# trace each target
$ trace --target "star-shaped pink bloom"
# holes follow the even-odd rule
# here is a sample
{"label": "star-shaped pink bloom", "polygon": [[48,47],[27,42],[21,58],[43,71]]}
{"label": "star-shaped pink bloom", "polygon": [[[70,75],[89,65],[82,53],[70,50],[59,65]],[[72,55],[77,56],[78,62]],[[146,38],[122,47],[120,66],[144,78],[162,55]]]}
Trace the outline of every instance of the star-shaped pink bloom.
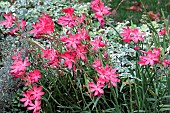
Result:
{"label": "star-shaped pink bloom", "polygon": [[78,29],[77,31],[79,35],[81,41],[82,40],[90,40],[90,37],[88,33],[84,27],[82,29]]}
{"label": "star-shaped pink bloom", "polygon": [[24,107],[25,107],[32,103],[33,98],[29,89],[27,92],[22,92],[22,93],[25,98],[21,98],[20,101],[23,102],[24,102]]}
{"label": "star-shaped pink bloom", "polygon": [[65,13],[65,16],[61,16],[58,18],[58,22],[57,23],[61,25],[71,27],[71,28],[78,24],[77,17],[73,15],[74,11],[74,9],[69,7],[70,8],[66,8],[61,11]]}
{"label": "star-shaped pink bloom", "polygon": [[43,16],[39,18],[39,22],[36,22],[36,24],[32,24],[32,26],[34,29],[30,31],[30,34],[35,34],[32,36],[36,37],[34,36],[44,34],[49,34],[53,32],[54,32],[54,22],[52,21],[52,17],[51,19],[47,14],[42,13]]}
{"label": "star-shaped pink bloom", "polygon": [[74,9],[70,7],[62,9],[62,13],[63,12],[67,15],[73,15],[74,11]]}
{"label": "star-shaped pink bloom", "polygon": [[92,1],[90,6],[91,6],[92,9],[95,13],[94,17],[98,19],[101,25],[104,25],[104,17],[102,16],[107,15],[112,14],[108,11],[112,9],[108,7],[106,7],[104,6],[104,2],[103,4],[100,0],[95,0],[93,1]]}
{"label": "star-shaped pink bloom", "polygon": [[132,39],[136,45],[136,42],[137,44],[139,40],[142,41],[145,39],[143,37],[144,33],[140,33],[138,29],[139,28],[136,28],[132,30],[130,36],[131,34]]}
{"label": "star-shaped pink bloom", "polygon": [[121,36],[124,38],[122,40],[125,42],[130,43],[130,42],[132,39],[132,37],[130,36],[132,29],[128,27],[124,28],[123,27],[123,32],[120,33],[120,37]]}
{"label": "star-shaped pink bloom", "polygon": [[21,75],[25,73],[26,67],[30,65],[29,60],[28,62],[28,57],[26,57],[23,62],[20,58],[20,60],[15,60],[12,66],[9,67],[12,69],[10,72],[13,76],[17,78],[21,77]]}
{"label": "star-shaped pink bloom", "polygon": [[0,21],[0,25],[5,25],[5,28],[7,28],[11,27],[16,18],[12,16],[12,13],[11,12],[7,14],[4,14],[4,16],[6,20],[5,20],[1,22]]}
{"label": "star-shaped pink bloom", "polygon": [[48,59],[48,65],[49,65],[53,68],[55,67],[53,66],[58,66],[60,61],[59,62],[58,53],[59,55],[58,51],[53,48],[49,48],[49,50],[46,46],[46,49],[42,49],[43,55],[42,53],[42,58],[44,58]]}
{"label": "star-shaped pink bloom", "polygon": [[123,37],[122,40],[127,43],[130,43],[130,41],[133,41],[135,44],[138,43],[139,40],[142,41],[144,40],[143,36],[144,38],[144,33],[143,32],[139,32],[139,29],[137,28],[132,29],[127,26],[126,28],[123,28],[123,32],[119,33],[121,34],[119,35]]}
{"label": "star-shaped pink bloom", "polygon": [[82,44],[81,44],[79,45],[78,46],[76,52],[77,55],[76,56],[77,59],[81,58],[82,60],[86,62],[87,61],[87,57],[85,56],[87,53],[87,46]]}
{"label": "star-shaped pink bloom", "polygon": [[94,96],[102,96],[100,95],[104,94],[104,90],[102,89],[104,86],[105,85],[98,82],[97,83],[96,85],[94,82],[89,82],[88,85],[89,87],[89,91],[90,93],[94,92]]}
{"label": "star-shaped pink bloom", "polygon": [[39,100],[35,100],[34,104],[32,103],[28,105],[30,106],[26,108],[29,110],[33,110],[33,113],[41,113],[39,111],[41,108],[40,104],[41,106],[41,101]]}
{"label": "star-shaped pink bloom", "polygon": [[79,35],[80,34],[76,34],[72,35],[74,34],[69,34],[69,35],[68,39],[67,37],[62,37],[59,39],[67,45],[65,46],[69,48],[72,47],[75,49],[77,49],[77,44],[78,46],[81,42],[79,41],[81,41]]}
{"label": "star-shaped pink bloom", "polygon": [[92,63],[93,69],[94,67],[97,71],[102,67],[102,63],[99,61],[101,60],[95,59],[93,65]]}
{"label": "star-shaped pink bloom", "polygon": [[149,52],[143,52],[148,55],[144,56],[139,56],[140,60],[138,63],[138,64],[145,65],[151,64],[150,65],[152,66],[156,63],[160,62],[159,61],[160,52],[160,48],[157,49],[157,48],[152,49],[155,50],[153,52],[150,50],[147,51]]}
{"label": "star-shaped pink bloom", "polygon": [[31,95],[32,94],[34,99],[39,100],[42,98],[40,97],[46,93],[42,92],[41,93],[42,87],[42,86],[37,87],[37,86],[34,85],[31,91]]}
{"label": "star-shaped pink bloom", "polygon": [[60,55],[60,57],[64,58],[65,62],[64,60],[64,65],[69,67],[67,68],[70,69],[74,66],[71,66],[76,63],[76,58],[75,60],[76,56],[76,52],[70,50],[68,51],[67,51]]}
{"label": "star-shaped pink bloom", "polygon": [[95,38],[93,39],[95,40],[90,41],[90,43],[93,47],[92,46],[91,50],[98,50],[99,47],[103,47],[107,44],[104,42],[102,42],[102,37],[100,36]]}
{"label": "star-shaped pink bloom", "polygon": [[41,70],[37,70],[35,69],[34,71],[29,73],[29,78],[30,76],[31,83],[38,82],[39,78],[41,78],[40,71]]}

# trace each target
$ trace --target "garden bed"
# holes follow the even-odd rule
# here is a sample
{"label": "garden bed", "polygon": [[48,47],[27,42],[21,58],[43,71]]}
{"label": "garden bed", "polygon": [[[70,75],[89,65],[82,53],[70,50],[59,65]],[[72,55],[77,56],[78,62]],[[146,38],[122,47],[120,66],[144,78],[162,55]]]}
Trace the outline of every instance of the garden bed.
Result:
{"label": "garden bed", "polygon": [[[149,112],[158,113],[169,112],[170,108],[169,104],[170,92],[170,73],[169,69],[170,65],[170,32],[168,23],[168,9],[161,10],[159,15],[154,21],[146,12],[147,9],[141,6],[140,16],[138,21],[129,18],[125,20],[117,8],[116,12],[122,20],[119,23],[119,17],[113,17],[113,10],[112,1],[106,3],[99,0],[95,0],[91,2],[78,2],[74,1],[70,2],[50,0],[43,1],[17,0],[12,5],[8,2],[0,2],[1,19],[0,23],[1,35],[2,64],[1,69],[2,75],[0,79],[0,84],[2,92],[2,98],[1,103],[6,102],[6,106],[3,106],[3,112],[29,113],[30,112],[36,113],[40,112],[44,113],[73,112],[96,112],[103,113],[107,112],[124,113],[132,113]],[[117,6],[123,7],[127,1],[124,1]],[[157,4],[160,7],[164,5]],[[143,4],[148,4],[149,2],[144,3]]]}

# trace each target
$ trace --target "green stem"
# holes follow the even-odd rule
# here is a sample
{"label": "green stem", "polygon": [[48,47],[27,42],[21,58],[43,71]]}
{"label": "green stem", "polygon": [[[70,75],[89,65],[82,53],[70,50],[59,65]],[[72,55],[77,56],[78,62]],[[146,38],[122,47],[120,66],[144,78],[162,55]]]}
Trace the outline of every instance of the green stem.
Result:
{"label": "green stem", "polygon": [[167,82],[168,90],[168,95],[170,95],[170,72],[169,70]]}
{"label": "green stem", "polygon": [[48,90],[49,89],[47,89],[43,86],[41,82],[40,81],[40,85],[44,88],[43,89],[47,91],[49,95],[54,101],[54,102],[60,106],[63,106],[61,104],[57,102]]}
{"label": "green stem", "polygon": [[36,41],[32,39],[28,39],[28,41],[29,41],[34,45],[41,49],[45,49],[43,46]]}
{"label": "green stem", "polygon": [[[132,87],[130,82],[129,86],[130,84],[130,103],[131,113],[134,113],[133,105],[132,94]],[[128,80],[130,81],[129,77]]]}

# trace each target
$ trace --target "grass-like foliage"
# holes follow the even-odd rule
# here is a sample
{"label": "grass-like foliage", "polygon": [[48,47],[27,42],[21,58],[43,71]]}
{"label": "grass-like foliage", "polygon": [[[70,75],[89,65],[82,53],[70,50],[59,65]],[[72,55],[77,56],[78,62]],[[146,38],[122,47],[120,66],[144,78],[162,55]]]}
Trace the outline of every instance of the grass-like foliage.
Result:
{"label": "grass-like foliage", "polygon": [[[124,23],[115,23],[112,18],[108,17],[111,13],[111,8],[107,7],[101,0],[94,0],[89,3],[73,4],[67,2],[50,0],[37,0],[37,2],[30,0],[24,1],[18,0],[11,6],[4,7],[2,10],[3,18],[0,23],[3,34],[15,37],[18,41],[23,40],[28,46],[24,48],[18,48],[11,57],[13,61],[9,70],[12,77],[20,80],[20,82],[23,86],[17,92],[12,105],[12,112],[55,113],[61,112],[65,113],[78,112],[94,112],[103,113],[107,112],[118,113],[131,113],[148,112],[158,113],[170,110],[170,106],[168,105],[170,96],[170,72],[168,68],[170,67],[170,44],[170,31],[168,27],[168,22],[164,15],[163,10],[162,12],[164,24],[159,24],[146,18],[142,18],[143,25],[139,26],[127,21]],[[5,2],[1,2],[1,4],[5,4]]]}

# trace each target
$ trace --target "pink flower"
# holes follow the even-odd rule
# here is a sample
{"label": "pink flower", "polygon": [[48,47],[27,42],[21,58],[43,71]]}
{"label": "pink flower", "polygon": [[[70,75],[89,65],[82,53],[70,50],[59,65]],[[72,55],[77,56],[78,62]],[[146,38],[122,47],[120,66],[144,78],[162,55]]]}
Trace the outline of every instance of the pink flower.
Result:
{"label": "pink flower", "polygon": [[42,58],[54,59],[56,54],[56,53],[55,49],[51,48],[47,49],[49,48],[47,46],[46,49],[42,49],[43,55],[42,53]]}
{"label": "pink flower", "polygon": [[6,20],[5,20],[1,22],[0,21],[0,25],[5,25],[5,28],[8,28],[12,26],[12,24],[16,19],[17,18],[13,17],[11,12],[7,14],[4,14],[4,16]]}
{"label": "pink flower", "polygon": [[58,22],[57,23],[65,27],[66,26],[70,27],[71,28],[78,24],[84,23],[83,22],[86,16],[85,14],[82,14],[80,18],[74,15],[74,9],[70,7],[68,8],[66,8],[61,11],[65,13],[65,16],[61,16],[58,18]]}
{"label": "pink flower", "polygon": [[105,67],[103,67],[100,61],[101,60],[94,60],[94,64],[92,66],[95,68],[99,75],[99,80],[98,78],[97,83],[99,83],[103,84],[108,83],[108,88],[110,88],[110,81],[111,83],[114,87],[116,87],[116,83],[120,81],[118,77],[120,75],[116,74],[117,69],[112,69],[107,63]]}
{"label": "pink flower", "polygon": [[[106,71],[106,75],[109,76],[109,80],[114,87],[117,87],[117,84],[115,83],[120,82],[120,79],[118,78],[119,74],[116,74],[117,69],[113,69],[109,68],[108,70],[110,71]],[[110,88],[110,82],[108,85],[108,88]]]}
{"label": "pink flower", "polygon": [[166,34],[166,28],[163,29],[159,31],[159,35],[161,36]]}
{"label": "pink flower", "polygon": [[[21,56],[21,52],[17,52],[17,55],[15,56],[13,55],[10,57],[14,60],[22,60]],[[15,52],[16,52],[16,51],[15,50]]]}
{"label": "pink flower", "polygon": [[[110,77],[108,77],[110,76],[106,74],[107,68],[106,66],[106,68],[102,67],[96,71],[99,73],[99,78],[103,80],[102,81],[106,83],[109,82]],[[100,82],[100,80],[97,81]]]}
{"label": "pink flower", "polygon": [[130,42],[132,39],[132,37],[130,36],[132,29],[127,26],[126,28],[123,28],[123,32],[120,33],[120,37],[121,36],[124,38],[122,40],[125,42],[130,43]]}
{"label": "pink flower", "polygon": [[121,35],[120,36],[124,37],[123,38],[122,40],[127,43],[130,43],[131,39],[135,44],[138,43],[139,40],[142,41],[144,40],[143,36],[144,38],[144,33],[140,33],[138,29],[139,28],[132,29],[128,27],[127,28],[123,28],[123,32],[119,34]]}
{"label": "pink flower", "polygon": [[84,55],[86,55],[88,51],[87,50],[87,46],[82,44],[81,44],[79,45],[78,46],[76,52],[77,55],[76,56],[77,59],[81,58],[82,60],[86,62],[87,61],[87,57]]}
{"label": "pink flower", "polygon": [[98,82],[97,83],[96,85],[94,82],[89,82],[88,85],[90,90],[89,91],[90,93],[94,92],[94,96],[102,96],[100,95],[104,94],[104,90],[102,89],[104,86],[105,85]]}
{"label": "pink flower", "polygon": [[140,49],[139,48],[141,47],[138,46],[134,47],[134,51],[135,49],[136,51]]}
{"label": "pink flower", "polygon": [[76,52],[70,50],[68,51],[67,51],[60,55],[60,57],[64,58],[65,62],[64,60],[64,65],[69,67],[67,68],[70,69],[74,66],[71,66],[76,63],[76,59],[75,61],[76,56]]}
{"label": "pink flower", "polygon": [[160,56],[160,48],[153,48],[153,52],[154,50],[153,54],[158,57]]}
{"label": "pink flower", "polygon": [[24,102],[24,107],[25,107],[32,103],[33,98],[29,89],[27,92],[22,92],[22,93],[25,98],[21,98],[20,101],[23,102]]}
{"label": "pink flower", "polygon": [[166,60],[166,58],[163,63],[164,66],[169,66],[170,68],[170,60]]}
{"label": "pink flower", "polygon": [[34,36],[44,34],[49,34],[53,32],[54,32],[54,23],[50,17],[46,14],[42,13],[43,17],[41,17],[39,18],[39,22],[36,22],[36,24],[32,24],[32,26],[34,29],[30,31],[30,34],[35,34],[32,36],[36,37]]}
{"label": "pink flower", "polygon": [[[114,87],[116,87],[116,83],[120,81],[118,78],[118,76],[120,75],[116,74],[116,70],[118,69],[111,69],[111,66],[110,68],[108,64],[104,67],[106,68],[103,67],[97,70],[98,74],[99,72],[99,76],[100,80],[99,78],[98,81],[99,83],[101,79],[102,81],[100,82],[104,83],[103,82],[107,83],[111,82]],[[110,87],[110,84],[107,86]]]}
{"label": "pink flower", "polygon": [[29,110],[33,110],[33,113],[41,113],[39,111],[41,108],[40,104],[41,106],[41,101],[40,100],[36,100],[35,99],[34,104],[32,103],[28,105],[30,106],[26,108]]}
{"label": "pink flower", "polygon": [[28,62],[28,58],[27,56],[23,62],[21,59],[17,60],[15,60],[12,66],[9,67],[12,69],[10,72],[13,76],[17,78],[21,78],[21,76],[25,73],[26,67],[30,65],[30,63]]}
{"label": "pink flower", "polygon": [[58,18],[58,24],[65,26],[63,27],[67,26],[72,28],[73,27],[76,25],[77,25],[76,16],[62,16]]}
{"label": "pink flower", "polygon": [[90,41],[90,43],[93,47],[92,46],[91,50],[98,50],[99,47],[104,47],[106,45],[105,42],[102,42],[102,37],[100,36],[101,37],[96,37],[94,40]]}
{"label": "pink flower", "polygon": [[74,9],[70,7],[66,8],[61,11],[63,12],[67,15],[69,15],[67,16],[73,15],[74,11]]}
{"label": "pink flower", "polygon": [[142,41],[145,39],[143,37],[144,33],[139,33],[139,32],[138,28],[136,28],[132,30],[130,36],[131,34],[132,39],[136,45],[136,42],[137,44],[139,40]]}
{"label": "pink flower", "polygon": [[58,24],[65,26],[71,27],[71,28],[78,24],[77,19],[76,21],[77,17],[73,15],[74,11],[74,9],[72,8],[66,8],[62,10],[65,14],[65,16],[62,16],[58,18]]}
{"label": "pink flower", "polygon": [[24,102],[24,107],[27,107],[28,110],[33,110],[33,113],[39,113],[39,111],[41,108],[40,104],[41,106],[41,96],[44,95],[44,92],[41,92],[42,88],[42,86],[38,87],[37,86],[33,86],[31,90],[28,90],[26,93],[24,92],[21,93],[25,96],[25,98],[21,98],[20,101],[23,102]]}
{"label": "pink flower", "polygon": [[72,35],[74,34],[69,34],[69,38],[65,37],[65,36],[60,38],[61,41],[64,42],[65,42],[67,48],[74,47],[72,48],[77,49],[77,44],[78,46],[81,42],[79,41],[81,41],[79,35],[80,34],[76,34]]}
{"label": "pink flower", "polygon": [[[112,9],[108,7],[106,7],[105,8],[104,3],[100,2],[97,3],[99,4],[93,4],[92,2],[91,6],[93,11],[97,13],[94,14],[100,16],[106,15],[110,15],[112,13],[108,11]],[[98,1],[99,0],[97,0],[97,1]]]}
{"label": "pink flower", "polygon": [[99,0],[95,0],[91,2],[91,7],[92,9],[95,13],[94,17],[98,19],[101,25],[104,25],[104,21],[103,16],[106,15],[112,14],[108,11],[112,9],[111,8],[105,7],[104,4],[105,3],[103,3]]}
{"label": "pink flower", "polygon": [[146,56],[139,56],[140,60],[138,63],[139,64],[143,65],[147,65],[150,64],[152,66],[156,63],[160,62],[159,61],[160,52],[160,48],[156,49],[158,48],[154,48],[154,49],[153,53],[151,50],[148,50],[148,52],[144,53],[148,55]]}
{"label": "pink flower", "polygon": [[60,61],[59,60],[58,55],[59,55],[58,51],[53,49],[54,48],[49,48],[49,49],[46,47],[47,48],[42,50],[43,54],[42,53],[42,58],[44,58],[48,59],[48,64],[51,65],[52,68],[54,68],[54,66],[58,66]]}
{"label": "pink flower", "polygon": [[81,29],[79,29],[77,30],[80,38],[82,40],[90,40],[90,35],[89,37],[88,33],[84,27]]}
{"label": "pink flower", "polygon": [[42,90],[42,86],[37,87],[37,86],[34,85],[31,91],[30,92],[35,100],[40,100],[42,95],[46,94],[45,93],[40,91]]}
{"label": "pink flower", "polygon": [[38,82],[39,78],[41,78],[40,71],[41,70],[37,70],[35,69],[34,71],[29,73],[29,78],[30,76],[31,83]]}
{"label": "pink flower", "polygon": [[94,64],[92,64],[93,68],[94,68],[98,71],[102,66],[102,62],[101,64],[100,60],[96,59],[94,60]]}

